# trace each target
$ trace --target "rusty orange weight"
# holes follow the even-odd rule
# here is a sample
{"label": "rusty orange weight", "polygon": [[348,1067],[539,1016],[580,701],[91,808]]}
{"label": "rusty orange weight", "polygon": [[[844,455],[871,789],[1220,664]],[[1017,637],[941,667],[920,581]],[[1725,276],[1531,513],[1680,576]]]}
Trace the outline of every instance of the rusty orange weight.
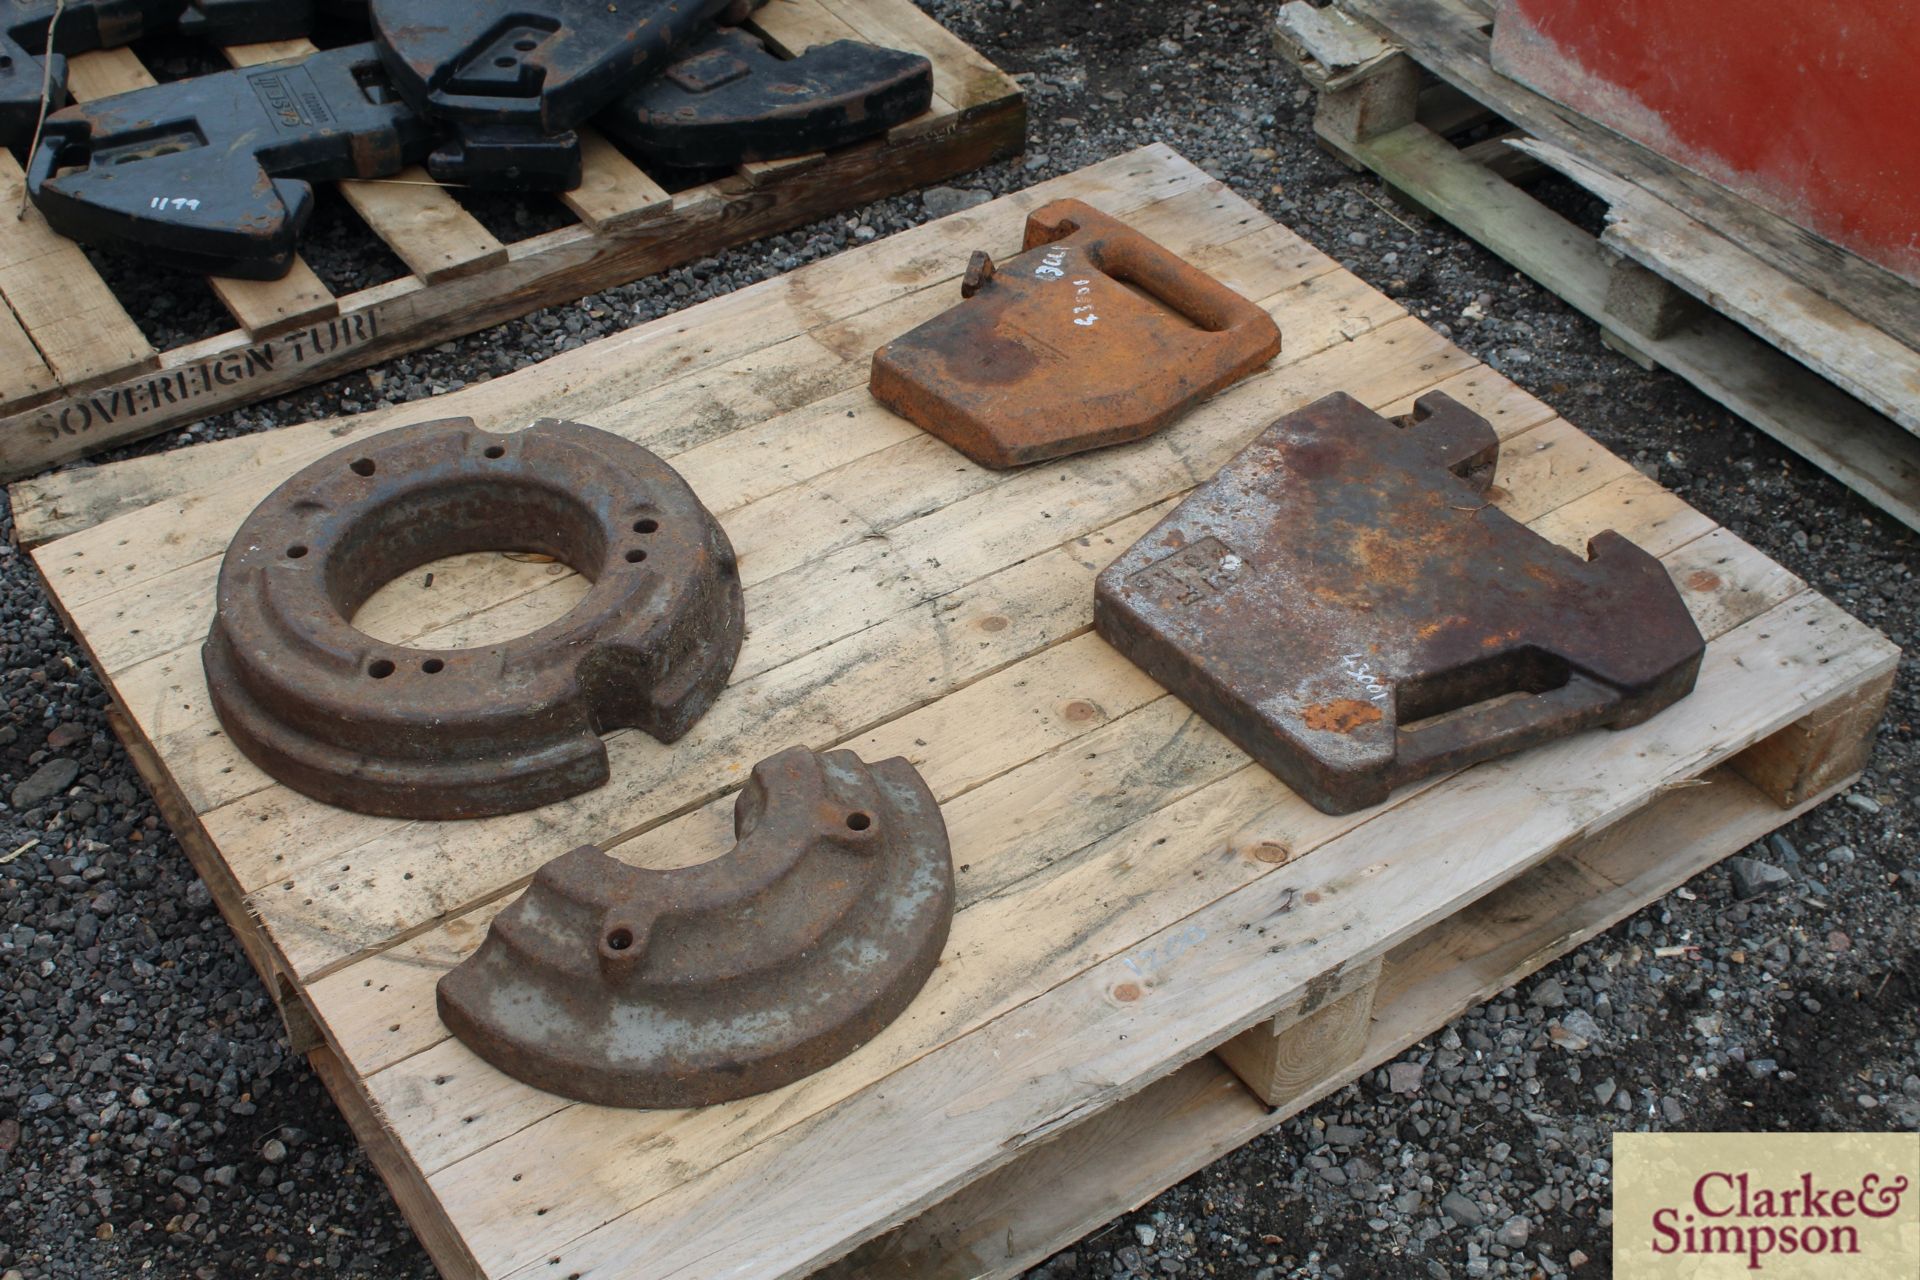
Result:
{"label": "rusty orange weight", "polygon": [[1268,313],[1145,236],[1078,200],[1050,203],[1028,216],[1023,253],[997,267],[986,253],[975,251],[962,286],[963,302],[877,350],[869,390],[882,403],[986,467],[1007,468],[1144,438],[1166,426],[1204,398],[1257,370],[1280,351],[1280,331]]}

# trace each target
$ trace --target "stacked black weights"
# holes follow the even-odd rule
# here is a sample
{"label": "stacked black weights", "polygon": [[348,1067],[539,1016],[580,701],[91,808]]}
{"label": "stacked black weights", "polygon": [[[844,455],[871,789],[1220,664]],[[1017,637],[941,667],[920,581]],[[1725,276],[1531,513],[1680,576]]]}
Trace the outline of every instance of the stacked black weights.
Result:
{"label": "stacked black weights", "polygon": [[[40,117],[42,79],[51,81],[47,116],[27,162],[29,194],[53,228],[84,243],[144,251],[153,259],[212,275],[276,280],[289,270],[317,180],[386,177],[420,161],[442,183],[491,190],[565,191],[582,181],[578,128],[591,122],[652,169],[704,171],[839,147],[878,134],[928,109],[933,96],[928,59],[844,39],[787,56],[748,28],[756,0],[371,0],[68,0],[48,49],[53,0],[20,0],[0,34],[0,143],[25,149]],[[182,79],[65,108],[63,55],[121,42],[170,26],[228,44],[295,38],[322,26],[328,37],[372,36],[295,58]]]}

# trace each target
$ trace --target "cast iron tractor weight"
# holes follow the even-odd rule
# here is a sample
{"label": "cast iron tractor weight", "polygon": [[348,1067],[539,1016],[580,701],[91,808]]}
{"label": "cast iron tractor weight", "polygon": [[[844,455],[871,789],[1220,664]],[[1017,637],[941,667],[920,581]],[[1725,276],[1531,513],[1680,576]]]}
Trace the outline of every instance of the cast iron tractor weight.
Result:
{"label": "cast iron tractor weight", "polygon": [[721,27],[697,42],[660,75],[633,90],[595,119],[599,127],[657,163],[685,168],[731,167],[747,161],[780,159],[838,147],[881,133],[929,109],[933,92],[932,65],[925,56],[843,40],[809,48],[793,59],[780,59],[749,31]]}
{"label": "cast iron tractor weight", "polygon": [[619,3],[569,3],[565,0],[371,0],[370,11],[376,43],[401,96],[419,111],[450,129],[453,136],[428,157],[429,172],[439,181],[520,189],[568,190],[580,184],[582,167],[576,129],[628,87],[652,77],[716,18],[745,20],[756,0],[623,0]]}
{"label": "cast iron tractor weight", "polygon": [[479,950],[440,980],[439,1016],[471,1050],[503,1071],[537,1088],[595,1104],[637,1107],[693,1107],[765,1092],[822,1069],[867,1042],[906,1009],[935,966],[946,941],[954,905],[948,837],[935,800],[912,765],[900,757],[868,765],[848,750],[818,754],[797,746],[758,763],[735,805],[736,845],[717,859],[666,871],[633,867],[587,845],[542,866],[524,895],[495,918]]}
{"label": "cast iron tractor weight", "polygon": [[1660,561],[1611,531],[1593,537],[1586,560],[1542,538],[1492,505],[1486,494],[1498,456],[1498,438],[1488,423],[1442,393],[1419,399],[1412,420],[1395,424],[1340,393],[1280,419],[1099,576],[1094,601],[1098,633],[1316,807],[1344,814],[1383,802],[1393,787],[1599,726],[1621,728],[1642,722],[1692,691],[1705,643]]}
{"label": "cast iron tractor weight", "polygon": [[[181,0],[68,0],[56,26],[53,21],[59,0],[0,0],[0,131],[0,147],[26,147],[39,117],[43,78],[47,78],[51,110],[67,103],[66,55],[123,45],[169,23]],[[50,52],[47,43],[51,25],[54,47]]]}
{"label": "cast iron tractor weight", "polygon": [[[226,45],[286,40],[308,35],[313,31],[315,22],[315,0],[189,0],[178,18],[181,33],[215,44]],[[331,4],[344,9],[346,0],[325,0]]]}
{"label": "cast iron tractor weight", "polygon": [[312,209],[312,180],[381,177],[417,161],[431,144],[426,123],[392,94],[371,44],[326,50],[306,57],[164,83],[61,110],[49,117],[27,173],[30,196],[54,230],[82,242],[151,253],[174,265],[214,275],[252,279],[280,279],[291,266],[297,238]]}
{"label": "cast iron tractor weight", "polygon": [[[718,697],[733,667],[743,635],[742,598],[733,550],[720,527],[676,472],[653,454],[624,438],[576,423],[546,420],[514,434],[492,435],[461,417],[399,428],[347,446],[299,471],[263,500],[237,531],[220,570],[215,619],[202,654],[214,710],[237,747],[274,779],[326,803],[378,815],[438,819],[476,817],[529,808],[600,786],[610,770],[601,732],[634,727],[668,743],[685,733]],[[573,567],[593,584],[567,615],[526,635],[470,649],[424,649],[380,641],[350,624],[355,612],[382,584],[442,557],[487,550],[542,553]]]}
{"label": "cast iron tractor weight", "polygon": [[1126,225],[1077,200],[1060,200],[1029,215],[1022,254],[997,267],[984,251],[974,253],[962,286],[963,302],[877,350],[869,388],[880,402],[985,467],[1008,468],[1144,438],[1169,424],[1206,397],[1259,369],[1280,351],[1281,333],[1267,312]]}

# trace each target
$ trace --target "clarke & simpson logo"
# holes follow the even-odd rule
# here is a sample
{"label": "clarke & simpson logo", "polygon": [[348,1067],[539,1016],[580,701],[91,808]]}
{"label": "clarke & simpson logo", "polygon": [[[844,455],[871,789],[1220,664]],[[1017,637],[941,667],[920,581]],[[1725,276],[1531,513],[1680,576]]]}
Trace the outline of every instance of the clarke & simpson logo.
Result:
{"label": "clarke & simpson logo", "polygon": [[1765,1274],[1770,1277],[1846,1277],[1851,1280],[1920,1276],[1920,1134],[1702,1134],[1617,1134],[1614,1143],[1614,1265],[1620,1280]]}

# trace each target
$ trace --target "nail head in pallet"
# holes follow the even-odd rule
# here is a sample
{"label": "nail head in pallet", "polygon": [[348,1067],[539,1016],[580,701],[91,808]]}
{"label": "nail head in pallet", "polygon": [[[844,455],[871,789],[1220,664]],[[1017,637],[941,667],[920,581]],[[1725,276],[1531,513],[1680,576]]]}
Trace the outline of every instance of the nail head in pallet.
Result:
{"label": "nail head in pallet", "polygon": [[[1025,136],[1025,99],[1014,82],[906,0],[778,0],[755,13],[751,24],[786,53],[844,38],[925,54],[934,65],[932,110],[874,141],[789,161],[747,164],[719,179],[671,194],[604,137],[582,129],[586,171],[580,188],[561,197],[579,223],[504,245],[418,166],[385,180],[340,182],[345,199],[411,274],[338,297],[297,257],[288,277],[275,281],[208,280],[238,328],[156,352],[78,247],[51,231],[36,212],[0,223],[0,479],[6,479],[377,363],[381,360],[641,277],[862,203],[936,182],[1019,151]],[[82,101],[149,85],[153,79],[129,48],[83,54],[70,60],[72,92]],[[314,47],[302,39],[228,48],[228,59],[240,67],[300,56]],[[12,159],[0,155],[0,203],[16,207],[23,176]]]}
{"label": "nail head in pallet", "polygon": [[[1275,40],[1320,91],[1314,126],[1325,146],[1353,166],[1377,172],[1404,202],[1439,215],[1601,325],[1605,341],[1647,368],[1665,367],[1911,527],[1920,528],[1920,316],[1920,290],[1495,72],[1490,64],[1489,9],[1455,0],[1340,0],[1340,8],[1314,10],[1296,1],[1281,8]],[[1609,203],[1609,224],[1598,240],[1513,185],[1514,160],[1487,161],[1483,144],[1457,148],[1444,136],[1453,131],[1418,86],[1423,65],[1455,90],[1535,136],[1499,146],[1507,156],[1559,170]]]}
{"label": "nail head in pallet", "polygon": [[[304,462],[405,418],[391,410],[176,451],[166,481],[144,460],[95,469],[91,485],[15,487],[21,506],[73,531],[35,552],[40,571],[121,706],[122,733],[186,848],[439,1266],[450,1276],[838,1275],[1009,1276],[1250,1137],[1847,783],[1861,767],[1897,655],[1890,645],[1166,148],[1152,146],[599,342],[433,404],[498,430],[560,408],[666,455],[718,516],[741,554],[750,631],[729,691],[674,748],[632,732],[610,737],[610,784],[541,811],[446,827],[334,811],[269,783],[217,733],[197,664],[222,548],[255,502]],[[1095,574],[1275,418],[1337,388],[1395,415],[1438,388],[1490,419],[1504,442],[1491,495],[1513,517],[1570,548],[1611,527],[1662,559],[1710,643],[1695,694],[1640,728],[1584,735],[1410,789],[1378,809],[1337,819],[1311,809],[1090,632]],[[895,1024],[847,1059],[772,1094],[694,1111],[622,1112],[571,1104],[501,1076],[448,1036],[434,1012],[435,981],[473,949],[543,861],[586,840],[637,866],[678,866],[687,850],[726,847],[734,791],[755,759],[794,743],[910,758],[944,807],[958,884],[952,936],[925,991]],[[1028,212],[1069,196],[1113,214],[1269,310],[1287,335],[1282,356],[1152,439],[1005,473],[976,467],[872,402],[864,384],[872,349],[948,306],[971,249],[1017,247]],[[381,637],[447,646],[535,623],[579,596],[577,576],[495,555],[444,562],[377,593],[355,622]]]}

